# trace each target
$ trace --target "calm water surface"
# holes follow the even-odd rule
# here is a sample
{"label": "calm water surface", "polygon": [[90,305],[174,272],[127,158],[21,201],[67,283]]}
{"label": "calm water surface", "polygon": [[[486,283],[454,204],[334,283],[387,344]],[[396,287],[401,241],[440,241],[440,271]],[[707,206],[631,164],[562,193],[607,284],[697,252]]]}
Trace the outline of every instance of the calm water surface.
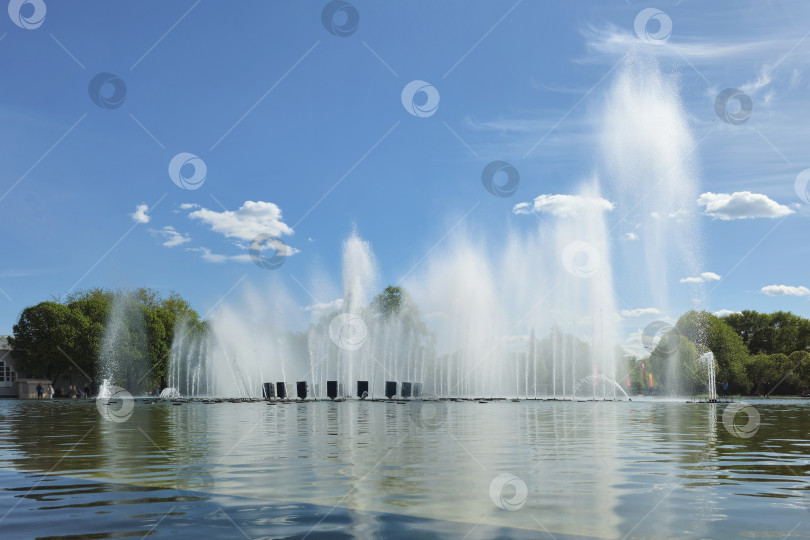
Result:
{"label": "calm water surface", "polygon": [[[223,538],[695,538],[810,538],[810,405],[805,401],[750,401],[760,418],[755,432],[729,431],[723,421],[724,404],[688,404],[681,402],[525,402],[373,403],[367,402],[174,404],[137,402],[131,417],[121,423],[104,419],[93,402],[75,401],[1,401],[0,415],[0,538],[214,537]],[[492,481],[503,474],[513,475],[501,490]],[[739,427],[746,423],[746,414],[735,417]]]}

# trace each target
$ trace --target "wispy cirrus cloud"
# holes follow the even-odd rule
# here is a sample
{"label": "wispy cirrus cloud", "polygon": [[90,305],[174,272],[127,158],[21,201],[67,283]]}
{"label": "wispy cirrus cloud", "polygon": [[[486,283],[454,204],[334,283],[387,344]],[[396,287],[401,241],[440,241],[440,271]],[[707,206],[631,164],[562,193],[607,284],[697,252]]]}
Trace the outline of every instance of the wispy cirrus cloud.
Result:
{"label": "wispy cirrus cloud", "polygon": [[610,24],[601,27],[590,25],[581,29],[591,56],[622,55],[633,49],[646,46],[655,48],[656,57],[666,57],[687,58],[696,63],[733,59],[748,60],[765,56],[776,58],[795,45],[795,39],[786,37],[761,39],[733,42],[705,39],[678,40],[676,34],[665,43],[645,44],[634,33],[614,25]]}
{"label": "wispy cirrus cloud", "polygon": [[174,247],[191,241],[191,238],[187,235],[182,234],[176,230],[173,226],[166,226],[161,229],[150,229],[149,232],[154,236],[159,236],[165,238],[165,241],[161,244],[166,247]]}
{"label": "wispy cirrus cloud", "polygon": [[629,310],[625,309],[620,311],[620,316],[627,318],[635,318],[644,316],[657,315],[661,313],[659,309],[652,307],[648,308],[640,308]]}
{"label": "wispy cirrus cloud", "polygon": [[185,248],[190,252],[199,253],[202,260],[206,262],[217,263],[224,263],[230,261],[244,263],[252,261],[248,253],[233,255],[227,255],[214,253],[210,248],[204,247]]}

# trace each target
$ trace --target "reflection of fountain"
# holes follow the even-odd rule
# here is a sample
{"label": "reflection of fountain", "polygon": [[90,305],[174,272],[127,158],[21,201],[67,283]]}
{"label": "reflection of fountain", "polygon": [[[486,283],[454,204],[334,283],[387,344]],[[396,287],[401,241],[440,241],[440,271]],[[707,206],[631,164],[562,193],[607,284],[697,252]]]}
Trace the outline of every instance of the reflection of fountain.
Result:
{"label": "reflection of fountain", "polygon": [[336,381],[346,389],[354,389],[357,380],[370,381],[369,396],[380,398],[386,381],[422,383],[425,393],[443,397],[576,397],[578,384],[587,379],[592,386],[585,395],[595,399],[627,394],[615,381],[619,336],[614,288],[614,253],[607,217],[615,199],[624,217],[639,223],[644,238],[628,253],[619,253],[617,268],[634,284],[650,292],[659,309],[668,311],[668,275],[695,268],[696,221],[694,207],[697,189],[690,156],[693,144],[673,81],[664,77],[653,60],[630,60],[612,89],[603,110],[599,171],[567,195],[546,195],[514,208],[515,213],[544,212],[543,226],[534,232],[508,234],[501,231],[489,247],[480,231],[454,232],[401,280],[420,311],[382,312],[373,305],[372,295],[380,289],[371,245],[353,233],[343,244],[342,290],[330,289],[319,275],[310,287],[321,303],[306,309],[314,316],[306,332],[288,332],[307,323],[296,319],[305,313],[275,280],[268,294],[249,293],[240,304],[226,303],[208,322],[208,336],[190,336],[178,328],[172,350],[169,384],[185,395],[262,396],[262,382],[305,381],[316,398],[323,398],[328,381]]}

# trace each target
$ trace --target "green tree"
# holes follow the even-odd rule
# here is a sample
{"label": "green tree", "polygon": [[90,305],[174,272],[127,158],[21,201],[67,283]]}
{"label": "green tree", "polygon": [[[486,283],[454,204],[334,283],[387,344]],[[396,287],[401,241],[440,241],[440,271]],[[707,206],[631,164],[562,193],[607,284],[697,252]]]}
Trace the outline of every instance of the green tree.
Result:
{"label": "green tree", "polygon": [[[53,379],[68,369],[78,368],[97,380],[111,375],[99,373],[100,365],[109,365],[117,379],[113,382],[126,387],[131,391],[150,391],[157,385],[165,387],[168,374],[170,353],[176,327],[181,323],[198,338],[208,330],[186,300],[173,292],[165,298],[152,289],[140,288],[133,291],[95,288],[71,293],[63,300],[57,299],[26,308],[14,326],[14,335],[10,340],[13,356],[20,372],[30,376],[41,376]],[[109,330],[115,301],[122,302],[114,334],[104,351],[105,334]],[[102,360],[103,353],[110,357]]]}
{"label": "green tree", "polygon": [[764,314],[751,310],[745,310],[740,313],[727,315],[724,319],[742,338],[749,350],[750,354],[783,354],[788,355],[797,351],[807,351],[810,347],[810,320],[798,316],[790,312],[781,311],[770,314]]}
{"label": "green tree", "polygon": [[806,351],[796,351],[789,356],[790,364],[795,367],[792,368],[799,378],[800,390],[805,391],[806,392],[810,386],[810,354]]}
{"label": "green tree", "polygon": [[14,335],[8,340],[12,348],[12,357],[20,372],[32,377],[44,377],[53,380],[71,366],[71,360],[78,368],[92,372],[94,367],[91,360],[82,354],[86,347],[86,337],[90,323],[89,319],[80,312],[57,302],[47,301],[24,309],[17,323],[13,326]]}

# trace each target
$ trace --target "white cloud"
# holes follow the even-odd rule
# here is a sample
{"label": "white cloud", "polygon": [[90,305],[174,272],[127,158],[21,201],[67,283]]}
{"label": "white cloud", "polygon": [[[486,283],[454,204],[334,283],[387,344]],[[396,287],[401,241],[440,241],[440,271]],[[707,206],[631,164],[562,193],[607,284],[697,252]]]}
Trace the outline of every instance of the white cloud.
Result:
{"label": "white cloud", "polygon": [[810,291],[807,287],[801,286],[773,285],[762,287],[761,292],[769,296],[810,296]]}
{"label": "white cloud", "polygon": [[[685,217],[689,214],[683,209],[679,209],[679,210],[672,212],[666,214],[666,217],[677,220],[682,217]],[[649,215],[655,219],[662,219],[662,215],[658,212],[651,212]]]}
{"label": "white cloud", "polygon": [[637,234],[632,232],[628,232],[623,235],[623,238],[630,241],[638,240],[638,238],[639,238]]}
{"label": "white cloud", "polygon": [[626,318],[643,317],[641,316],[655,315],[660,314],[660,310],[651,306],[650,308],[640,308],[629,310],[621,310],[620,313],[621,316]]}
{"label": "white cloud", "polygon": [[645,358],[649,357],[650,353],[643,345],[643,329],[637,329],[637,330],[629,334],[622,345],[625,352],[629,355],[635,356],[637,358]]}
{"label": "white cloud", "polygon": [[741,312],[724,309],[712,313],[716,316],[719,317],[724,317],[728,315],[741,313]]}
{"label": "white cloud", "polygon": [[513,213],[517,215],[522,214],[530,214],[532,211],[532,205],[527,202],[522,202],[517,204],[513,208]]}
{"label": "white cloud", "polygon": [[200,205],[195,203],[183,203],[178,207],[182,210],[187,210],[191,209],[200,208]]}
{"label": "white cloud", "polygon": [[761,217],[774,218],[785,216],[795,212],[791,209],[774,201],[763,194],[758,194],[746,191],[729,194],[720,193],[716,194],[709,192],[701,194],[697,201],[697,205],[705,207],[705,214],[717,219],[724,220],[744,219]]}
{"label": "white cloud", "polygon": [[680,283],[702,283],[712,281],[717,281],[721,279],[721,276],[713,272],[702,272],[699,276],[693,277],[688,277],[680,279]]}
{"label": "white cloud", "polygon": [[147,204],[140,204],[136,206],[135,211],[130,215],[136,223],[148,223],[152,218],[146,213],[149,208]]}
{"label": "white cloud", "polygon": [[543,194],[534,199],[533,203],[525,202],[516,204],[513,208],[513,213],[518,214],[528,214],[533,211],[538,212],[544,212],[560,218],[567,218],[581,216],[583,213],[597,211],[611,211],[615,206],[609,201],[600,197],[592,197],[576,195],[549,195]]}
{"label": "white cloud", "polygon": [[184,235],[175,230],[173,226],[166,226],[159,230],[151,229],[148,231],[154,235],[166,238],[162,245],[166,247],[174,247],[190,241],[192,240],[188,235]]}
{"label": "white cloud", "polygon": [[330,302],[324,303],[318,303],[300,308],[304,311],[308,312],[312,312],[316,315],[326,314],[338,310],[342,307],[344,301],[341,297]]}
{"label": "white cloud", "polygon": [[225,255],[213,253],[208,247],[197,247],[195,248],[187,248],[187,251],[200,253],[203,261],[215,263],[223,263],[229,261],[239,262],[243,263],[252,261],[249,254],[230,255]]}
{"label": "white cloud", "polygon": [[293,229],[283,222],[281,209],[275,203],[259,201],[245,201],[237,211],[223,211],[219,212],[203,208],[192,211],[188,216],[192,219],[198,219],[210,226],[213,231],[220,233],[229,238],[246,241],[250,241],[260,234],[267,234],[279,238],[283,235],[293,234]]}

